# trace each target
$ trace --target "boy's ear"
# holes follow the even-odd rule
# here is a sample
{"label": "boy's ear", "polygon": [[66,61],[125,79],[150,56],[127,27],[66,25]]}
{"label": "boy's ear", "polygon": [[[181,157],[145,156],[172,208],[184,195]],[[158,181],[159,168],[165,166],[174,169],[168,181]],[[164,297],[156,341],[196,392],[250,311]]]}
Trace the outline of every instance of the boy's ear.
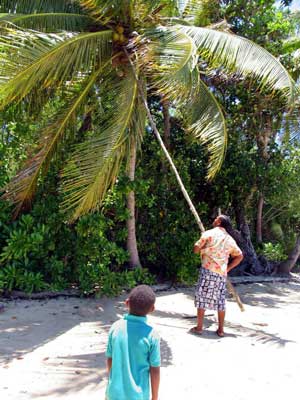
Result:
{"label": "boy's ear", "polygon": [[150,313],[154,312],[155,310],[155,305],[153,304],[149,312]]}
{"label": "boy's ear", "polygon": [[129,306],[129,301],[128,297],[125,301],[125,304],[128,308]]}

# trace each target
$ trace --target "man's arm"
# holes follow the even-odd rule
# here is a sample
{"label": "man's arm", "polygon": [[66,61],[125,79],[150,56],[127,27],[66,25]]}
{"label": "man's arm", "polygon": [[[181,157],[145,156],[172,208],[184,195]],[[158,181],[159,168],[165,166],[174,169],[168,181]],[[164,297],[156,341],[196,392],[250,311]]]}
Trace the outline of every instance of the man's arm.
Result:
{"label": "man's arm", "polygon": [[150,377],[151,381],[152,399],[150,400],[158,400],[158,395],[160,380],[160,367],[150,367]]}
{"label": "man's arm", "polygon": [[110,375],[110,371],[112,366],[112,358],[110,358],[108,357],[106,362],[107,368],[108,377]]}
{"label": "man's arm", "polygon": [[200,246],[196,244],[195,243],[193,251],[195,255],[196,254],[199,254],[201,250]]}
{"label": "man's arm", "polygon": [[206,239],[201,236],[201,238],[195,243],[193,251],[195,254],[199,254],[203,248],[204,248],[206,243]]}
{"label": "man's arm", "polygon": [[241,261],[242,261],[244,257],[243,254],[240,254],[240,255],[233,257],[230,263],[228,264],[227,269],[227,273],[238,265],[239,265]]}

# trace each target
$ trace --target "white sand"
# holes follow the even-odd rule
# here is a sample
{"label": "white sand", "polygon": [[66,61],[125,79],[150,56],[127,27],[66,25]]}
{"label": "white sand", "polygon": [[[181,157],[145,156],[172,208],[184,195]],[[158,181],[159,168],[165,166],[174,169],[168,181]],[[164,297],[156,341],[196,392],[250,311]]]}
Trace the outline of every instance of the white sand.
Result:
{"label": "white sand", "polygon": [[[162,339],[162,362],[160,400],[194,400],[198,399],[247,400],[298,398],[300,365],[300,284],[293,283],[243,285],[237,286],[247,310],[242,314],[235,302],[227,301],[227,315],[226,338],[220,339],[215,335],[216,321],[214,313],[208,312],[205,322],[206,332],[200,337],[188,334],[187,330],[195,324],[192,288],[158,293],[156,312],[149,317],[150,321],[160,331]],[[39,301],[15,301],[6,303],[5,313],[0,314],[0,400],[56,399],[75,400],[103,400],[106,382],[105,363],[105,349],[108,331],[112,322],[121,317],[124,311],[123,301],[125,296],[113,299],[59,299]]]}

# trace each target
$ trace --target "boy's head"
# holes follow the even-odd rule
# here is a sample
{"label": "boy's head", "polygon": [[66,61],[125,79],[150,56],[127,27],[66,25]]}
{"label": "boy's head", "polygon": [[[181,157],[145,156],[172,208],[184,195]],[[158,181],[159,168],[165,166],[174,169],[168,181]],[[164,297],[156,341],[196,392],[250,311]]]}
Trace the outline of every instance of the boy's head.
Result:
{"label": "boy's head", "polygon": [[153,311],[156,297],[154,292],[149,286],[145,285],[140,285],[132,289],[126,302],[126,303],[129,308],[129,313],[135,315],[140,316],[144,316]]}

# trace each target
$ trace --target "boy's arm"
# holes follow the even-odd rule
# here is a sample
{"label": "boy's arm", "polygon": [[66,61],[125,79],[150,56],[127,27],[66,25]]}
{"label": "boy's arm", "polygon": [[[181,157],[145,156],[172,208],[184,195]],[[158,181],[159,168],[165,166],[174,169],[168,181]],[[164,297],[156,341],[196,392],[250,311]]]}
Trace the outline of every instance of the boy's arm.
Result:
{"label": "boy's arm", "polygon": [[150,367],[150,377],[151,381],[152,399],[150,400],[158,400],[158,395],[160,380],[160,367]]}
{"label": "boy's arm", "polygon": [[106,365],[107,363],[107,370],[108,376],[110,375],[110,371],[112,366],[112,358],[108,357],[107,360]]}

